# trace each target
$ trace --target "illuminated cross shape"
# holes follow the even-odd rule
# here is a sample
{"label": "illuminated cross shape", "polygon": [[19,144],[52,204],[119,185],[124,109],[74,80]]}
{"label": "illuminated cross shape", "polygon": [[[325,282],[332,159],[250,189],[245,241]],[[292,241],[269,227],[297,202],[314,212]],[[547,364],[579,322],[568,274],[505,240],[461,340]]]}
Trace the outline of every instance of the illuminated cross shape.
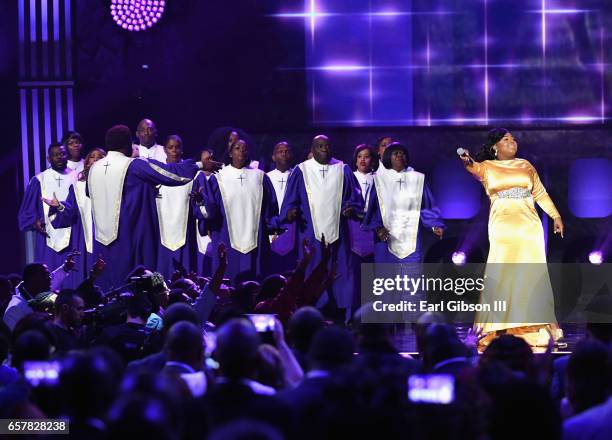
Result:
{"label": "illuminated cross shape", "polygon": [[105,176],[107,173],[108,166],[110,166],[110,163],[108,162],[106,162],[105,166],[104,164],[105,170]]}
{"label": "illuminated cross shape", "polygon": [[63,179],[62,180],[60,176],[59,176],[55,179],[58,183],[58,186],[61,187],[61,182]]}
{"label": "illuminated cross shape", "polygon": [[245,179],[244,175],[241,174],[237,179],[239,179],[241,182],[241,187],[243,184],[243,180]]}

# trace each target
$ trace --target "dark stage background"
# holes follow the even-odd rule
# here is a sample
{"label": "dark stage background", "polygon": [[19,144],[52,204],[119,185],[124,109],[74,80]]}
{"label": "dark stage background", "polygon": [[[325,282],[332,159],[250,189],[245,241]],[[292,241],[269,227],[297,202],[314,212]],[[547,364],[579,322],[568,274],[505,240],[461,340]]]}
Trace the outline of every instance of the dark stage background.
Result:
{"label": "dark stage background", "polygon": [[[534,163],[566,222],[567,239],[549,238],[550,260],[584,259],[590,249],[605,247],[611,223],[610,177],[594,179],[592,204],[603,206],[596,218],[579,218],[570,208],[568,181],[575,159],[612,158],[611,94],[612,86],[612,4],[602,0],[546,2],[548,10],[542,11],[542,1],[376,1],[237,0],[224,2],[168,0],[161,22],[143,32],[125,32],[112,21],[107,0],[73,0],[71,17],[74,94],[74,127],[84,135],[87,147],[102,146],[105,129],[122,122],[133,129],[144,116],[157,122],[160,143],[167,134],[180,133],[190,154],[210,143],[211,133],[219,126],[241,127],[252,136],[257,156],[267,164],[272,143],[288,138],[302,157],[313,135],[324,132],[330,135],[340,159],[349,160],[354,145],[374,141],[382,134],[389,134],[409,145],[413,167],[426,173],[437,198],[447,206],[448,230],[443,242],[432,241],[428,259],[448,258],[455,248],[470,248],[472,258],[486,258],[488,201],[476,183],[445,184],[444,175],[454,175],[459,166],[454,150],[460,145],[475,151],[490,126],[503,125],[513,130],[519,142],[520,154]],[[18,50],[17,1],[0,4],[2,107],[2,127],[8,135],[0,157],[1,180],[9,198],[2,226],[7,232],[16,230],[15,218],[23,190],[23,177],[20,143],[17,80]],[[17,234],[6,234],[11,254],[0,253],[0,264],[7,270],[19,270],[25,257]],[[454,207],[447,199],[460,200]]]}

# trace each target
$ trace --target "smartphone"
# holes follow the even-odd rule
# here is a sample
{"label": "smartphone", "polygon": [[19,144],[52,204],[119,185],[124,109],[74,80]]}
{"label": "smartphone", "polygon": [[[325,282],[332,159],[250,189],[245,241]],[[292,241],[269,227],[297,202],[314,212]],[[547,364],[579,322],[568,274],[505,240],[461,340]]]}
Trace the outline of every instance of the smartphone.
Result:
{"label": "smartphone", "polygon": [[27,381],[32,387],[45,386],[58,386],[60,369],[60,363],[56,361],[26,361],[24,364],[24,376]]}
{"label": "smartphone", "polygon": [[272,314],[249,314],[248,317],[255,327],[258,332],[262,333],[269,332],[273,332],[275,327],[275,323],[276,315]]}
{"label": "smartphone", "polygon": [[408,397],[410,402],[416,403],[439,404],[449,404],[454,401],[455,387],[454,377],[450,375],[440,374],[428,374],[426,375],[413,375],[408,378]]}

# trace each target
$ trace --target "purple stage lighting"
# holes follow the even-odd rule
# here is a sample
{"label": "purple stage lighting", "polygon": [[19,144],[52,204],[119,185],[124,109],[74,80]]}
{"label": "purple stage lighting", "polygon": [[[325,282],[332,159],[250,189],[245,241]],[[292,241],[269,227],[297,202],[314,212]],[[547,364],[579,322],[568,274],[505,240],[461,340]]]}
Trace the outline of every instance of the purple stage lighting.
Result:
{"label": "purple stage lighting", "polygon": [[161,0],[112,0],[110,8],[112,17],[116,24],[125,30],[132,31],[140,31],[151,27],[158,22],[164,12],[165,6],[165,1]]}
{"label": "purple stage lighting", "polygon": [[588,258],[590,263],[595,265],[599,265],[603,263],[603,255],[601,251],[594,251],[589,253]]}
{"label": "purple stage lighting", "polygon": [[453,253],[451,258],[453,263],[458,266],[463,266],[466,262],[466,254],[462,251],[457,251]]}

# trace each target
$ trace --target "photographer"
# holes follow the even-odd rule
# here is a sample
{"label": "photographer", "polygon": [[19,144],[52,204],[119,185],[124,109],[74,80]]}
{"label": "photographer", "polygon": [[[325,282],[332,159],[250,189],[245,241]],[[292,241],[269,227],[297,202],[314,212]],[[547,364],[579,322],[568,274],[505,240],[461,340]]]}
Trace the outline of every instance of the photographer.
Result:
{"label": "photographer", "polygon": [[145,326],[151,311],[151,304],[145,295],[139,294],[127,298],[127,317],[125,323],[104,328],[98,339],[95,341],[94,345],[105,345],[115,350],[120,356],[126,364],[134,360],[142,358],[144,354],[143,349],[144,343],[151,330]]}

